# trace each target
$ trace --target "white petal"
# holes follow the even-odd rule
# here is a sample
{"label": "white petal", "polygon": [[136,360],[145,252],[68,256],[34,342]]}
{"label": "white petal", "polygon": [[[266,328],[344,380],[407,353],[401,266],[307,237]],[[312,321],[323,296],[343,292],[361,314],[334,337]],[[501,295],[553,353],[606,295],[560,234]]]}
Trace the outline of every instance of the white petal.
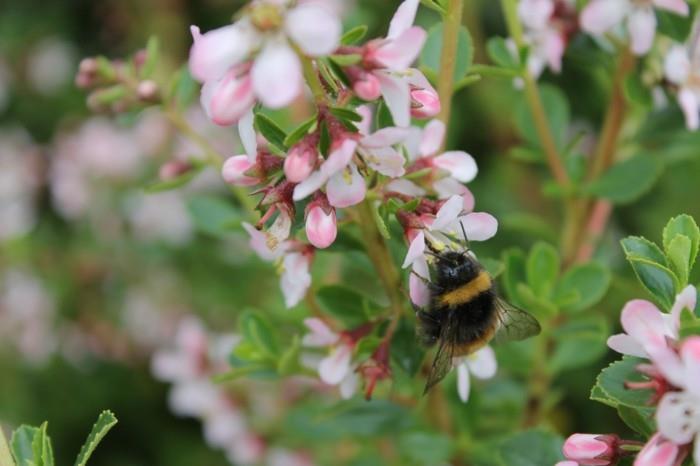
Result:
{"label": "white petal", "polygon": [[353,139],[347,138],[336,148],[331,152],[326,160],[323,164],[320,169],[327,178],[343,170],[350,162],[357,146],[357,142]]}
{"label": "white petal", "polygon": [[493,349],[488,346],[486,346],[465,358],[467,364],[471,373],[476,377],[480,379],[489,379],[496,375],[497,367],[497,361]]}
{"label": "white petal", "polygon": [[409,276],[409,293],[412,303],[419,307],[425,307],[429,304],[431,295],[429,288],[423,279],[428,280],[430,279],[428,264],[424,257],[423,257],[413,261],[413,272]]}
{"label": "white petal", "polygon": [[580,20],[582,28],[589,33],[596,35],[601,35],[614,26],[621,22],[630,11],[631,6],[628,0],[592,0],[581,12]]}
{"label": "white petal", "polygon": [[321,188],[327,182],[327,178],[320,170],[313,172],[302,182],[295,186],[293,194],[293,200],[299,201],[307,197]]}
{"label": "white petal", "polygon": [[468,401],[470,389],[470,377],[468,368],[465,363],[461,363],[457,365],[457,386],[459,398],[465,403]]}
{"label": "white petal", "polygon": [[404,165],[406,161],[403,155],[396,150],[390,147],[386,147],[379,149],[372,149],[365,155],[365,159],[370,167],[381,174],[389,177],[396,178],[403,176],[405,172]]}
{"label": "white petal", "polygon": [[678,339],[678,330],[680,326],[681,315],[683,310],[689,310],[692,314],[696,308],[697,300],[697,291],[695,287],[690,284],[677,295],[671,310],[670,312],[672,328],[670,333],[673,338]]}
{"label": "white petal", "polygon": [[616,334],[608,338],[607,344],[610,348],[619,353],[644,358],[648,358],[648,355],[642,346],[633,338],[626,334]]}
{"label": "white petal", "polygon": [[194,78],[201,82],[220,79],[230,67],[240,62],[246,57],[254,43],[256,37],[244,26],[239,23],[223,27],[201,34],[199,29],[195,26],[191,27],[194,43],[190,51],[189,68]]}
{"label": "white petal", "polygon": [[307,55],[314,56],[328,55],[338,47],[342,28],[339,18],[330,11],[319,4],[301,4],[287,13],[286,22],[286,28],[289,35]]}
{"label": "white petal", "polygon": [[276,42],[267,45],[257,57],[251,71],[255,93],[264,105],[273,108],[281,108],[291,103],[300,93],[302,89],[303,79],[300,61],[296,54],[286,43]]}
{"label": "white petal", "polygon": [[[685,339],[681,349],[681,353],[684,369],[684,375],[685,387],[687,391],[700,400],[700,336],[692,336]],[[697,415],[700,419],[700,410]]]}
{"label": "white petal", "polygon": [[551,0],[521,0],[518,5],[518,15],[525,26],[532,29],[541,29],[545,27],[551,18],[554,11],[554,2]]}
{"label": "white petal", "polygon": [[239,136],[249,160],[252,164],[257,160],[257,136],[254,127],[254,115],[252,107],[241,119],[239,122],[238,127]]}
{"label": "white petal", "polygon": [[402,268],[406,268],[412,265],[418,258],[423,257],[425,249],[425,235],[421,230],[415,237],[411,243],[407,252],[405,259],[403,263]]}
{"label": "white petal", "polygon": [[329,328],[325,322],[319,318],[304,318],[304,324],[312,333],[304,335],[302,342],[302,346],[317,347],[329,346],[338,342],[339,336]]}
{"label": "white petal", "polygon": [[399,36],[409,28],[412,26],[416,15],[419,3],[419,0],[405,0],[398,8],[391,20],[387,38],[391,39]]}
{"label": "white petal", "polygon": [[666,55],[664,63],[664,69],[666,78],[673,83],[680,85],[685,83],[689,76],[691,71],[691,63],[689,57],[688,50],[683,46],[676,45],[671,48]]}
{"label": "white petal", "polygon": [[345,377],[340,384],[339,388],[340,394],[342,399],[350,399],[354,394],[356,390],[359,383],[359,377],[354,371],[350,371]]}
{"label": "white petal", "polygon": [[679,104],[684,114],[687,128],[692,131],[696,130],[700,128],[700,103],[698,97],[692,90],[686,88],[682,88],[678,94],[678,98]]}
{"label": "white petal", "polygon": [[463,202],[461,196],[455,195],[447,200],[437,212],[435,219],[430,228],[432,230],[441,231],[454,223],[462,212]]}
{"label": "white petal", "polygon": [[451,176],[464,183],[470,182],[476,177],[478,170],[476,163],[472,156],[462,151],[449,151],[433,159],[434,165],[450,172]]}
{"label": "white petal", "polygon": [[330,178],[326,186],[326,191],[329,203],[334,207],[343,208],[358,204],[363,200],[366,194],[366,186],[364,178],[360,175],[357,168],[354,164],[350,164],[346,169]]}
{"label": "white petal", "polygon": [[393,180],[386,185],[384,189],[385,192],[394,192],[405,195],[410,196],[424,196],[427,192],[411,181],[402,178]]}
{"label": "white petal", "polygon": [[496,235],[498,227],[498,222],[496,218],[487,213],[477,212],[472,212],[460,218],[460,222],[463,224],[467,237],[471,241],[484,241]]}
{"label": "white petal", "polygon": [[441,120],[434,119],[427,124],[423,130],[419,148],[419,152],[421,156],[427,156],[435,154],[440,148],[444,140],[446,129],[445,125]]}
{"label": "white petal", "polygon": [[698,405],[700,401],[694,396],[684,392],[669,392],[663,396],[658,406],[656,416],[659,431],[663,436],[677,444],[685,444],[691,441],[700,426],[698,424],[700,412],[698,412]]}
{"label": "white petal", "polygon": [[322,381],[329,385],[338,385],[346,376],[350,370],[350,365],[352,354],[352,348],[347,345],[341,345],[333,349],[330,355],[322,360],[319,366],[319,375]]}
{"label": "white petal", "polygon": [[420,27],[411,27],[400,35],[394,39],[389,40],[378,48],[372,55],[373,59],[388,69],[394,71],[405,72],[417,58],[422,48],[427,36],[426,32]]}
{"label": "white petal", "polygon": [[410,95],[408,83],[401,77],[394,76],[390,74],[376,71],[374,74],[379,79],[382,95],[396,125],[400,127],[407,127],[410,123]]}
{"label": "white petal", "polygon": [[628,18],[628,27],[630,32],[631,42],[631,48],[634,53],[638,55],[642,55],[648,52],[652,45],[656,29],[656,17],[652,8],[635,8]]}
{"label": "white petal", "polygon": [[299,253],[292,253],[285,255],[283,262],[284,271],[281,278],[280,285],[284,295],[286,307],[291,308],[297,305],[304,297],[311,283],[311,276],[309,272],[309,260],[306,255]]}
{"label": "white petal", "polygon": [[408,131],[406,128],[390,127],[383,128],[370,135],[363,137],[360,142],[361,146],[368,148],[383,148],[397,144],[403,141],[408,136]]}

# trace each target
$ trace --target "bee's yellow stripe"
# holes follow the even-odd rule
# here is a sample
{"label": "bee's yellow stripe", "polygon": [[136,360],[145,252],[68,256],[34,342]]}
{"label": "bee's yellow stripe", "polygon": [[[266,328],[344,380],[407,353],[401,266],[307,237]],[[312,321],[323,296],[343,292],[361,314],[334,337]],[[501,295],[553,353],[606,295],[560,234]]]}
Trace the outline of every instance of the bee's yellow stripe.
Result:
{"label": "bee's yellow stripe", "polygon": [[484,347],[495,335],[497,328],[497,320],[493,318],[492,323],[486,331],[478,338],[470,342],[455,345],[453,352],[453,357],[461,356],[465,356],[473,353]]}
{"label": "bee's yellow stripe", "polygon": [[473,299],[481,293],[487,291],[491,288],[492,284],[489,274],[485,271],[481,271],[474,279],[458,288],[443,294],[440,298],[440,303],[444,306],[455,306],[470,302]]}

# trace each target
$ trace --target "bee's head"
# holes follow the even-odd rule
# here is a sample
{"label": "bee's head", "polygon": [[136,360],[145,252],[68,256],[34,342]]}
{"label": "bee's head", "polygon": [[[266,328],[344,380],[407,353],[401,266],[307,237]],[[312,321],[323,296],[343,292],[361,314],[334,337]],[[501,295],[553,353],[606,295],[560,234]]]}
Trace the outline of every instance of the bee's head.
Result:
{"label": "bee's head", "polygon": [[475,278],[479,272],[479,267],[473,257],[466,253],[454,251],[447,251],[439,255],[436,262],[436,270],[438,282],[449,283],[465,283]]}

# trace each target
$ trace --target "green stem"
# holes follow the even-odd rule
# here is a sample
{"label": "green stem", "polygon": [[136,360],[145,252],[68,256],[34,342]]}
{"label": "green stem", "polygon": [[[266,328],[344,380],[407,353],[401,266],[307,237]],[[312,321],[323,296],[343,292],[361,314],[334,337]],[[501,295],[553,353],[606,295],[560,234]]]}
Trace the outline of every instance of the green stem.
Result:
{"label": "green stem", "polygon": [[390,326],[387,330],[386,337],[390,338],[394,331],[403,312],[403,300],[401,292],[401,277],[395,266],[387,245],[375,221],[370,200],[367,199],[356,207],[357,221],[368,255],[374,266],[384,289],[390,302],[391,318]]}
{"label": "green stem", "polygon": [[457,57],[458,37],[463,15],[463,0],[448,0],[447,10],[444,19],[444,25],[442,41],[442,47],[440,63],[440,69],[437,86],[438,93],[441,105],[441,110],[438,117],[447,127],[451,113],[452,100],[454,89],[454,73]]}
{"label": "green stem", "polygon": [[312,92],[312,94],[317,105],[327,103],[327,96],[323,85],[311,59],[299,51],[298,54],[302,64],[303,72],[305,79]]}

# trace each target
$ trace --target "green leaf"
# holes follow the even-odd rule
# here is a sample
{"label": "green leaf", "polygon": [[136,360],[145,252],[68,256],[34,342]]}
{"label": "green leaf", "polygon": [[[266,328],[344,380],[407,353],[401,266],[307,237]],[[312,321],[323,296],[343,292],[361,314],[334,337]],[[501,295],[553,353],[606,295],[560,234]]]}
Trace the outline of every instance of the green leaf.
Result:
{"label": "green leaf", "polygon": [[216,236],[225,236],[240,225],[242,220],[240,212],[232,205],[226,201],[220,198],[206,195],[199,195],[191,197],[187,201],[187,207],[191,217],[198,230]]}
{"label": "green leaf", "polygon": [[500,276],[505,270],[505,265],[499,260],[487,257],[480,257],[480,263],[489,274],[494,279]]}
{"label": "green leaf", "polygon": [[488,77],[496,77],[507,78],[511,79],[517,77],[519,74],[517,70],[510,68],[505,68],[494,66],[479,64],[473,64],[470,69],[470,73],[479,74],[477,75]]}
{"label": "green leaf", "polygon": [[416,335],[415,328],[409,323],[407,319],[402,318],[391,340],[390,354],[393,361],[403,370],[411,376],[415,375],[420,368],[425,352],[420,345],[416,345]]}
{"label": "green leaf", "polygon": [[597,180],[588,185],[585,189],[588,194],[609,200],[617,204],[625,204],[633,202],[649,191],[660,177],[664,166],[653,156],[641,154],[614,165]]}
{"label": "green leaf", "polygon": [[14,461],[6,439],[3,430],[0,425],[0,466],[16,466]]}
{"label": "green leaf", "polygon": [[633,430],[646,438],[651,437],[656,430],[655,426],[654,417],[655,410],[653,407],[641,408],[634,408],[623,405],[617,407],[619,417]]}
{"label": "green leaf", "polygon": [[603,316],[591,315],[568,322],[556,329],[553,336],[557,343],[554,352],[548,362],[549,369],[554,373],[564,370],[568,370],[585,366],[596,361],[607,352],[606,342],[609,332],[607,321]]}
{"label": "green leaf", "polygon": [[191,75],[187,65],[184,65],[175,75],[170,85],[170,90],[169,94],[171,99],[179,110],[183,110],[189,107],[193,102],[197,94],[198,89],[198,85]]}
{"label": "green leaf", "polygon": [[667,268],[659,264],[641,258],[633,257],[628,257],[628,260],[638,278],[643,285],[657,300],[666,310],[670,309],[680,288],[677,277]]}
{"label": "green leaf", "polygon": [[643,359],[625,356],[622,360],[613,363],[603,370],[598,376],[594,387],[591,393],[591,399],[602,402],[608,405],[615,407],[622,405],[634,408],[643,408],[648,407],[648,402],[651,398],[653,394],[652,390],[640,389],[630,390],[625,387],[625,382],[639,382],[645,380],[644,376],[636,371],[636,367],[645,361]]}
{"label": "green leaf", "polygon": [[407,459],[417,464],[428,465],[446,464],[449,460],[452,453],[453,447],[452,441],[448,436],[438,433],[423,431],[418,431],[414,432],[407,432],[400,435],[398,439],[398,451]]}
{"label": "green leaf", "polygon": [[664,249],[668,252],[671,241],[678,235],[683,235],[689,238],[691,242],[691,248],[689,262],[689,268],[691,270],[697,257],[700,246],[700,229],[693,218],[686,214],[682,214],[673,218],[668,222],[663,231],[663,241]]}
{"label": "green leaf", "polygon": [[[566,137],[569,126],[570,118],[570,110],[569,103],[564,93],[557,87],[547,84],[539,85],[539,88],[543,106],[547,115],[549,126],[554,137],[557,148],[562,151],[566,146]],[[523,138],[532,147],[542,147],[539,137],[529,105],[525,96],[521,95],[515,104],[513,111],[515,125]]]}
{"label": "green leaf", "polygon": [[157,36],[153,35],[148,39],[146,46],[146,60],[140,70],[141,78],[150,78],[154,71],[159,58],[159,41]]}
{"label": "green leaf", "polygon": [[487,53],[490,59],[497,65],[504,68],[519,69],[520,65],[517,58],[510,50],[505,39],[501,37],[493,37],[487,41]]}
{"label": "green leaf", "polygon": [[52,447],[50,439],[47,433],[47,427],[48,423],[44,422],[36,433],[33,440],[32,445],[34,464],[37,466],[54,466],[54,460]]}
{"label": "green leaf", "polygon": [[327,285],[318,290],[317,298],[322,309],[333,316],[338,319],[350,328],[360,326],[368,320],[363,310],[363,302],[365,298],[357,292],[341,285]]}
{"label": "green leaf", "polygon": [[32,446],[35,437],[39,431],[38,428],[26,425],[22,425],[14,431],[11,438],[11,451],[17,466],[35,466],[34,455]]}
{"label": "green leaf", "polygon": [[270,359],[276,359],[280,352],[278,342],[274,328],[263,314],[252,311],[246,311],[239,316],[238,324],[239,330],[243,335],[246,341],[250,343],[263,357]]}
{"label": "green leaf", "polygon": [[82,447],[75,462],[75,466],[85,466],[88,460],[98,445],[105,436],[118,422],[114,414],[110,411],[106,410],[100,414],[89,435]]}
{"label": "green leaf", "polygon": [[285,132],[269,117],[261,113],[255,113],[254,126],[257,131],[262,134],[265,139],[281,151],[286,152],[287,148],[284,143],[287,136]]}
{"label": "green leaf", "polygon": [[[579,312],[591,307],[600,301],[608,290],[611,280],[611,275],[608,269],[600,263],[594,262],[574,266],[568,269],[561,279],[556,288],[555,297],[555,302],[561,306],[565,311],[572,312]],[[566,298],[575,295],[576,299],[571,302],[567,303]]]}
{"label": "green leaf", "polygon": [[385,219],[379,211],[379,205],[375,203],[371,203],[371,211],[378,230],[384,239],[390,239],[391,235],[386,223]]}
{"label": "green leaf", "polygon": [[502,280],[503,285],[510,302],[519,307],[524,307],[524,304],[518,295],[518,283],[525,283],[526,267],[526,259],[523,251],[516,248],[512,248],[504,251],[502,257],[505,268]]}
{"label": "green leaf", "polygon": [[538,242],[533,246],[528,257],[526,265],[526,271],[527,283],[537,297],[547,299],[550,297],[558,276],[560,267],[560,259],[557,250],[548,243]]}
{"label": "green leaf", "polygon": [[646,108],[651,108],[653,101],[651,92],[648,86],[645,85],[642,81],[639,73],[630,73],[624,81],[623,87],[624,93],[628,101]]}
{"label": "green leaf", "polygon": [[329,57],[333,62],[342,67],[354,65],[358,63],[362,60],[362,56],[358,54],[336,54]]}
{"label": "green leaf", "polygon": [[518,283],[516,288],[519,301],[522,303],[522,307],[530,312],[540,320],[546,320],[551,318],[557,314],[557,307],[548,300],[535,295],[532,289],[523,283]]}
{"label": "green leaf", "polygon": [[295,335],[291,343],[286,350],[283,351],[278,363],[277,370],[280,375],[288,375],[296,373],[300,370],[299,361],[299,357],[301,350],[301,342],[299,336]]}
{"label": "green leaf", "polygon": [[442,15],[446,14],[446,12],[445,8],[441,3],[439,0],[421,0],[421,3],[425,6],[432,9]]}
{"label": "green leaf", "polygon": [[287,135],[284,141],[284,145],[290,148],[311,132],[316,126],[317,120],[317,116],[315,115],[304,122]]}
{"label": "green leaf", "polygon": [[687,284],[690,270],[692,244],[690,238],[684,235],[676,235],[667,247],[667,253],[670,263],[672,269],[678,278],[680,288]]}
{"label": "green leaf", "polygon": [[343,108],[337,107],[330,107],[329,110],[331,114],[338,118],[347,122],[359,122],[362,120],[362,116],[356,112],[350,109]]}
{"label": "green leaf", "polygon": [[[431,27],[420,56],[420,61],[421,67],[423,67],[436,76],[440,73],[440,61],[442,50],[443,31],[444,27],[441,22]],[[464,26],[460,26],[457,39],[457,48],[455,60],[455,67],[453,75],[453,82],[456,83],[466,76],[472,64],[474,52],[472,39],[468,31]]]}
{"label": "green leaf", "polygon": [[341,45],[349,45],[354,44],[360,41],[366,35],[368,28],[366,25],[361,25],[348,30],[341,38]]}
{"label": "green leaf", "polygon": [[692,7],[690,14],[686,16],[681,16],[665,10],[659,9],[655,11],[658,22],[658,31],[663,34],[670,37],[675,41],[680,43],[685,42],[689,35],[692,27],[692,22],[695,15],[692,10],[696,9]]}
{"label": "green leaf", "polygon": [[513,435],[502,444],[499,451],[505,465],[512,466],[534,466],[553,465],[559,461],[564,459],[561,449],[563,444],[563,439],[559,436],[550,432],[538,430],[532,430]]}
{"label": "green leaf", "polygon": [[642,237],[630,236],[620,241],[627,258],[633,257],[645,259],[651,262],[654,262],[668,268],[667,258],[658,246],[654,243]]}
{"label": "green leaf", "polygon": [[378,104],[376,115],[377,113],[377,127],[379,128],[390,127],[395,126],[392,115],[384,101],[383,100]]}
{"label": "green leaf", "polygon": [[[230,382],[239,378],[250,376],[254,374],[269,374],[271,371],[271,363],[247,363],[247,364],[236,367],[228,371],[215,375],[211,378],[213,382],[218,384]],[[235,356],[246,360],[254,359],[257,354],[254,349],[247,356],[245,351],[240,351],[240,348],[245,344],[241,342],[234,350]],[[279,373],[279,367],[277,369]]]}
{"label": "green leaf", "polygon": [[326,123],[323,121],[320,128],[319,146],[319,150],[321,154],[325,156],[329,155],[329,151],[331,142],[330,134]]}

